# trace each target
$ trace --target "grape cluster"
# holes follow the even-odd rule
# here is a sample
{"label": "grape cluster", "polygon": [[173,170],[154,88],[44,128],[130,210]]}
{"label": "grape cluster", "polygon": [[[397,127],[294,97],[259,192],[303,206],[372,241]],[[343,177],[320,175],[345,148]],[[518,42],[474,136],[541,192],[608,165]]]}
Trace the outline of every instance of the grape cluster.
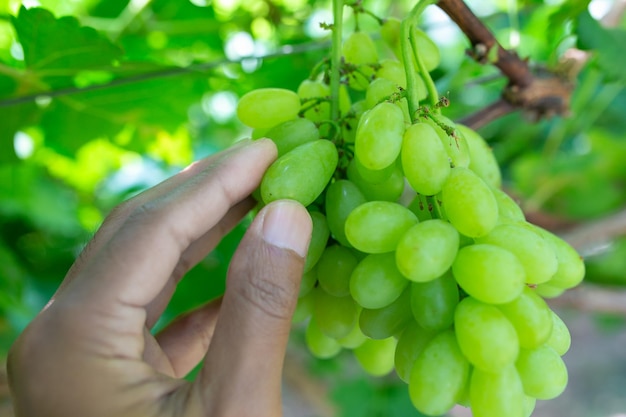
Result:
{"label": "grape cluster", "polygon": [[[475,417],[525,417],[531,414],[536,400],[557,397],[567,385],[567,371],[561,357],[570,347],[570,335],[564,323],[548,306],[542,297],[553,297],[578,284],[584,277],[584,265],[578,254],[562,239],[526,221],[521,209],[501,188],[501,173],[490,147],[478,133],[439,114],[440,108],[424,107],[411,116],[407,105],[405,68],[400,59],[379,59],[376,45],[367,33],[355,32],[343,42],[342,81],[337,97],[332,97],[326,73],[316,74],[301,83],[297,92],[275,88],[259,89],[242,96],[238,106],[238,118],[253,129],[253,137],[270,137],[277,145],[279,157],[266,172],[257,195],[262,205],[278,199],[295,199],[309,208],[313,223],[313,231],[294,320],[307,322],[306,343],[314,356],[329,359],[345,349],[352,350],[359,364],[372,375],[385,375],[394,370],[407,385],[415,408],[427,415],[442,415],[456,404],[471,406]],[[433,41],[418,31],[421,56],[428,71],[438,66],[439,53]],[[381,29],[382,39],[397,53],[399,38],[399,21],[389,18]],[[331,120],[331,100],[337,100],[339,119]],[[418,96],[425,99],[428,90],[418,83]]]}

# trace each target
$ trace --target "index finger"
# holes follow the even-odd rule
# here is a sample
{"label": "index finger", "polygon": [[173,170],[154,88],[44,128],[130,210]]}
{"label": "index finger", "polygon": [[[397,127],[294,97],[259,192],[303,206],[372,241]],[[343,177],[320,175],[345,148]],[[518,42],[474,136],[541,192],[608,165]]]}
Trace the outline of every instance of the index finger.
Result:
{"label": "index finger", "polygon": [[189,245],[217,224],[230,208],[250,194],[259,184],[263,174],[276,157],[276,146],[269,140],[258,140],[242,146],[234,152],[227,153],[181,184],[155,199],[143,202],[135,207],[112,237],[95,253],[79,275],[68,286],[67,290],[80,296],[83,302],[110,300],[132,306],[145,306],[159,294],[178,262],[181,255]]}

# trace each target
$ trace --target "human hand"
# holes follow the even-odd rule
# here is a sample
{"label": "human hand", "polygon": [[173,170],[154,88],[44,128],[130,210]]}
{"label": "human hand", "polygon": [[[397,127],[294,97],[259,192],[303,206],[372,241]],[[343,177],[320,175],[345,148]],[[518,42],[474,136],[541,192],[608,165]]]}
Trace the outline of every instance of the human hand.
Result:
{"label": "human hand", "polygon": [[[281,412],[281,378],[284,355],[312,226],[308,212],[297,202],[279,201],[267,206],[256,216],[231,260],[224,297],[181,317],[155,336],[149,332],[163,312],[178,282],[186,272],[210,252],[222,238],[255,205],[249,195],[258,185],[265,170],[276,157],[276,147],[268,140],[242,143],[193,165],[170,179],[126,202],[113,211],[68,273],[63,283],[49,304],[31,323],[12,347],[7,364],[16,415],[23,417],[279,416]],[[194,383],[180,379],[202,360],[203,366]]]}

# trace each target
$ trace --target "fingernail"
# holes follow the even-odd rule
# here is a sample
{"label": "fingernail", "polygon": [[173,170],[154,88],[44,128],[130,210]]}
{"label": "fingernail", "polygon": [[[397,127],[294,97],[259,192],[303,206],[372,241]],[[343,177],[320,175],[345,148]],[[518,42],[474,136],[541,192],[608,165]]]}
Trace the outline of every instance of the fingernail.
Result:
{"label": "fingernail", "polygon": [[267,242],[278,247],[293,250],[301,256],[306,257],[312,230],[312,222],[310,216],[304,207],[297,202],[285,200],[272,203],[265,208],[266,212],[263,219],[263,239]]}

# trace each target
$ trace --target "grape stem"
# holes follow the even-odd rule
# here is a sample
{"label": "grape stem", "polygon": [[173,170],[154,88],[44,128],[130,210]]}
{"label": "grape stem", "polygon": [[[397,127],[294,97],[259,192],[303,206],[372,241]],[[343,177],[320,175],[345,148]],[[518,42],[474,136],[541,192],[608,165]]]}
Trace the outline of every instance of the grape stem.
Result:
{"label": "grape stem", "polygon": [[344,0],[333,0],[333,22],[332,35],[331,58],[330,83],[331,95],[331,120],[337,121],[339,118],[339,99],[340,77],[341,55],[342,38],[343,18],[343,12]]}
{"label": "grape stem", "polygon": [[414,57],[417,53],[414,54],[414,49],[411,44],[412,32],[411,28],[415,25],[418,18],[423,11],[427,6],[436,2],[436,0],[418,0],[409,14],[401,23],[401,49],[407,82],[407,98],[411,121],[416,122],[418,117],[417,113],[420,107],[417,88],[418,82],[418,78],[417,70],[414,65],[415,62]]}

